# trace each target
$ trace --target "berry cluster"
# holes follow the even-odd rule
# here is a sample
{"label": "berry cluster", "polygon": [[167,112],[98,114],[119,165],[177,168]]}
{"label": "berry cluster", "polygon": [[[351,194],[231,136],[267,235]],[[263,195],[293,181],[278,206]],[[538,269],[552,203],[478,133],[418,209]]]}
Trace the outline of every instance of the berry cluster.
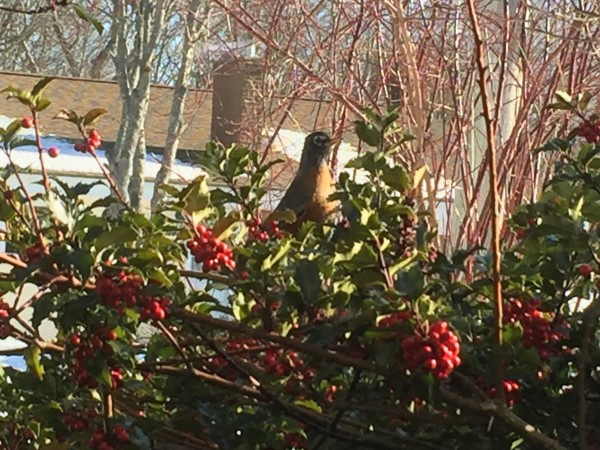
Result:
{"label": "berry cluster", "polygon": [[[512,380],[504,380],[503,383],[503,388],[506,402],[509,407],[513,407],[520,399],[519,390],[520,392],[521,387],[518,381]],[[484,387],[483,389],[490,398],[497,398],[497,391],[496,387]]]}
{"label": "berry cluster", "polygon": [[142,294],[142,281],[140,277],[126,273],[125,271],[120,271],[116,274],[106,273],[99,277],[96,283],[96,291],[106,306],[116,308],[120,315],[124,315],[126,307],[138,307],[140,310],[140,317],[144,322],[151,319],[158,320],[162,320],[167,317],[169,312],[170,300],[164,296],[150,296]]}
{"label": "berry cluster", "polygon": [[86,153],[92,153],[99,148],[102,143],[100,135],[96,129],[92,129],[89,133],[89,137],[83,142],[79,142],[74,145],[74,149],[79,152]]}
{"label": "berry cluster", "polygon": [[64,415],[63,420],[64,425],[67,427],[68,431],[73,432],[83,431],[89,429],[91,426],[91,422],[97,417],[97,413],[95,409],[90,408],[83,413],[78,412],[68,413]]}
{"label": "berry cluster", "polygon": [[[91,335],[87,336],[80,333],[74,333],[69,338],[69,343],[72,349],[73,356],[75,360],[72,369],[78,386],[93,389],[98,386],[98,382],[90,373],[87,369],[87,362],[101,352],[105,357],[110,357],[115,353],[109,342],[117,339],[117,334],[115,330],[111,329],[107,329],[103,326],[98,326]],[[111,378],[112,388],[115,389],[119,387],[122,381],[123,377],[120,366],[113,364],[109,366],[109,371]]]}
{"label": "berry cluster", "polygon": [[552,314],[546,313],[539,309],[541,303],[541,299],[532,299],[523,301],[516,299],[512,299],[506,303],[504,313],[504,323],[520,323],[523,330],[522,343],[527,348],[536,348],[541,359],[546,359],[553,355],[562,351],[559,342],[565,338],[565,333],[553,327]]}
{"label": "berry cluster", "polygon": [[408,335],[410,328],[405,326],[401,328],[401,325],[407,323],[411,318],[413,314],[408,311],[397,311],[382,319],[377,324],[377,328],[394,333],[390,334],[387,333],[379,339],[384,340],[395,340],[402,342]]}
{"label": "berry cluster", "polygon": [[25,260],[30,264],[35,264],[39,262],[46,253],[46,247],[39,243],[36,243],[26,248],[25,253]]}
{"label": "berry cluster", "polygon": [[11,310],[10,306],[5,302],[0,300],[0,339],[4,339],[9,336],[12,330],[11,326],[8,322],[10,318]]}
{"label": "berry cluster", "polygon": [[197,263],[202,263],[204,272],[208,272],[212,270],[219,271],[224,266],[234,271],[236,263],[233,257],[233,251],[227,244],[212,236],[212,230],[201,224],[196,227],[197,234],[194,238],[187,242],[187,246],[194,257]]}
{"label": "berry cluster", "polygon": [[406,311],[399,311],[394,313],[380,320],[377,325],[380,328],[390,328],[395,327],[400,324],[404,323],[411,319],[413,313]]}
{"label": "berry cluster", "polygon": [[420,370],[424,373],[432,373],[436,378],[441,379],[447,378],[455,368],[459,366],[461,362],[459,355],[460,349],[460,345],[457,337],[449,327],[448,323],[444,321],[436,321],[429,328],[426,333],[418,334],[405,338],[401,344],[404,359],[410,369]]}
{"label": "berry cluster", "polygon": [[583,138],[590,143],[598,143],[600,140],[600,121],[593,122],[589,120],[585,120],[579,125],[577,134]]}
{"label": "berry cluster", "polygon": [[255,241],[266,242],[270,240],[275,240],[283,238],[283,234],[279,227],[278,222],[274,221],[270,221],[264,225],[259,218],[254,218],[246,222],[249,229],[250,239],[251,241]]}
{"label": "berry cluster", "polygon": [[164,296],[142,296],[138,301],[138,305],[141,309],[140,314],[140,318],[145,321],[151,319],[162,320],[166,317],[169,310],[170,303],[170,299]]}
{"label": "berry cluster", "polygon": [[325,393],[325,398],[327,402],[332,403],[334,400],[335,396],[341,388],[335,384],[331,384],[327,389]]}
{"label": "berry cluster", "polygon": [[122,306],[133,307],[137,305],[142,285],[142,281],[140,277],[126,273],[125,271],[121,271],[114,275],[108,273],[99,277],[96,283],[96,291],[106,306],[117,308]]}
{"label": "berry cluster", "polygon": [[281,305],[281,302],[277,300],[269,302],[262,300],[256,300],[256,302],[251,309],[251,313],[257,316],[261,316],[267,308],[268,304],[268,310],[272,313],[276,313],[279,309]]}
{"label": "berry cluster", "polygon": [[[223,356],[215,356],[208,361],[210,369],[215,373],[222,377],[231,381],[235,380],[237,377],[237,373],[234,367],[230,366],[227,361]],[[237,339],[227,343],[226,349],[230,354],[234,355],[245,353],[252,353],[254,349],[260,346],[260,342],[254,339]]]}
{"label": "berry cluster", "polygon": [[293,369],[302,369],[304,363],[297,353],[292,351],[285,355],[280,351],[276,350],[269,350],[265,352],[263,360],[265,371],[269,374],[280,376],[286,376],[290,374]]}
{"label": "berry cluster", "polygon": [[289,448],[302,449],[306,448],[307,444],[306,438],[300,433],[295,433],[289,432],[284,434],[284,439]]}
{"label": "berry cluster", "polygon": [[89,448],[97,450],[114,450],[118,448],[120,443],[125,443],[129,441],[129,434],[125,427],[120,424],[116,424],[109,433],[107,433],[99,429],[94,432],[91,437],[88,444]]}

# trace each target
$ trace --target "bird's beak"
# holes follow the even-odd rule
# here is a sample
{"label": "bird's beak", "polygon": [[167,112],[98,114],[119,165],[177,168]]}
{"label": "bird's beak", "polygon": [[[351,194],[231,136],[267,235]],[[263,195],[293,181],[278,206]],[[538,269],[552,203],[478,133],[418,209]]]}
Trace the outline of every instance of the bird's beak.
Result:
{"label": "bird's beak", "polygon": [[333,146],[334,146],[341,142],[341,138],[333,138],[332,140],[331,138],[330,145]]}

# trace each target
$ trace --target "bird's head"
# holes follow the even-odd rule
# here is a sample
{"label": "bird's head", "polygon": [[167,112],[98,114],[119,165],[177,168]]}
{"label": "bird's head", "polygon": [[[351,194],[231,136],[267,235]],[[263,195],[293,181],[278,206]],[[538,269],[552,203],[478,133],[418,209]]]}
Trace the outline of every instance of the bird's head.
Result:
{"label": "bird's head", "polygon": [[306,137],[303,148],[301,165],[303,164],[319,165],[327,161],[332,147],[337,141],[332,139],[328,134],[319,131],[310,134]]}

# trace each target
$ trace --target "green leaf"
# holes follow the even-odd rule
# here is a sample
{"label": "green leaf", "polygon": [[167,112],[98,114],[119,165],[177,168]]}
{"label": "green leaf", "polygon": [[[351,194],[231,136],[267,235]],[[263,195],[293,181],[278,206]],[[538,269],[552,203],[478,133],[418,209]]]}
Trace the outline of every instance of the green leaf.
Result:
{"label": "green leaf", "polygon": [[385,166],[382,170],[382,179],[387,185],[400,192],[403,192],[407,190],[409,186],[409,179],[407,174],[405,170],[400,166],[393,167]]}
{"label": "green leaf", "polygon": [[587,107],[589,103],[589,102],[593,97],[593,96],[590,92],[586,91],[587,92],[580,93],[577,97],[577,107],[580,111],[584,111]]}
{"label": "green leaf", "polygon": [[70,215],[61,199],[51,190],[48,194],[47,203],[50,210],[54,219],[67,226],[69,230],[71,230],[74,222],[73,217]]}
{"label": "green leaf", "polygon": [[362,121],[355,121],[355,131],[358,137],[363,141],[370,146],[375,147],[379,146],[381,142],[381,131],[369,124]]}
{"label": "green leaf", "polygon": [[96,261],[94,257],[90,251],[85,249],[79,249],[69,254],[69,259],[71,263],[74,267],[83,277],[85,280],[91,276],[93,266],[94,266]]}
{"label": "green leaf", "polygon": [[571,147],[571,143],[567,140],[556,138],[551,140],[541,147],[535,150],[536,153],[546,151],[562,151],[566,150]]}
{"label": "green leaf", "polygon": [[4,142],[7,147],[8,147],[13,138],[20,129],[22,128],[21,121],[21,120],[16,119],[18,120],[13,120],[6,128],[4,134]]}
{"label": "green leaf", "polygon": [[296,400],[294,403],[298,406],[320,413],[322,413],[322,408],[313,400],[305,399],[301,399],[303,400]]}
{"label": "green leaf", "polygon": [[21,103],[31,108],[33,103],[33,98],[32,93],[26,90],[23,90],[10,86],[0,91],[1,92],[8,92],[7,99],[15,98]]}
{"label": "green leaf", "polygon": [[213,236],[218,239],[223,240],[228,238],[234,231],[234,227],[238,222],[240,218],[239,213],[235,211],[217,221],[212,228]]}
{"label": "green leaf", "polygon": [[54,308],[54,299],[48,295],[44,295],[33,304],[32,325],[36,330],[43,320],[47,318]]}
{"label": "green leaf", "polygon": [[301,260],[296,267],[294,278],[296,282],[300,287],[303,299],[306,304],[311,305],[318,303],[321,284],[320,273],[318,266],[314,261],[305,260]]}
{"label": "green leaf", "polygon": [[523,438],[519,438],[512,442],[510,449],[511,450],[517,450],[523,444],[524,440]]}
{"label": "green leaf", "polygon": [[195,225],[210,214],[210,193],[205,175],[201,175],[192,181],[180,194],[180,202],[185,210],[192,215]]}
{"label": "green leaf", "polygon": [[417,254],[415,251],[410,257],[404,258],[397,262],[393,264],[388,268],[388,272],[389,272],[391,276],[393,276],[401,270],[407,267],[415,261]]}
{"label": "green leaf", "polygon": [[112,386],[112,381],[108,367],[104,367],[100,373],[97,378],[99,382],[107,386]]}
{"label": "green leaf", "polygon": [[138,238],[138,233],[134,229],[127,227],[120,227],[105,232],[101,234],[96,238],[95,243],[95,248],[99,251],[111,245],[116,244],[122,244],[133,241]]}
{"label": "green leaf", "polygon": [[420,188],[428,169],[427,165],[425,164],[420,167],[413,172],[412,177],[412,189],[416,189]]}
{"label": "green leaf", "polygon": [[37,96],[42,93],[45,88],[51,81],[55,79],[55,77],[44,77],[44,78],[37,82],[33,88],[31,92],[34,97]]}
{"label": "green leaf", "polygon": [[43,379],[44,369],[40,362],[41,352],[40,348],[36,346],[26,348],[24,355],[26,362],[28,366],[35,374],[40,380]]}
{"label": "green leaf", "polygon": [[83,118],[83,123],[84,127],[86,127],[93,126],[95,123],[100,117],[108,112],[106,109],[102,108],[96,108],[87,112]]}
{"label": "green leaf", "polygon": [[291,244],[292,244],[290,240],[286,240],[278,247],[277,251],[274,255],[272,254],[265,258],[261,266],[261,271],[268,271],[288,253],[291,248]]}
{"label": "green leaf", "polygon": [[97,32],[102,36],[104,29],[104,27],[100,21],[92,17],[89,12],[84,9],[79,5],[75,5],[74,8],[75,12],[80,18],[89,23],[93,25]]}
{"label": "green leaf", "polygon": [[77,197],[86,195],[96,186],[100,185],[104,185],[104,181],[95,181],[97,182],[89,183],[77,183],[76,185],[72,187],[72,192],[74,197]]}
{"label": "green leaf", "polygon": [[0,221],[4,221],[5,222],[9,221],[13,218],[15,217],[16,213],[13,208],[9,205],[8,201],[5,198],[3,194],[1,197],[0,195]]}
{"label": "green leaf", "polygon": [[46,98],[41,98],[36,101],[35,106],[35,111],[40,112],[41,112],[48,108],[52,103],[51,101]]}
{"label": "green leaf", "polygon": [[159,186],[159,189],[162,190],[168,194],[173,197],[178,198],[180,194],[180,190],[174,186],[167,184]]}
{"label": "green leaf", "polygon": [[31,139],[21,138],[16,138],[18,139],[13,139],[9,144],[11,149],[12,149],[25,146],[32,146],[36,147],[37,145],[36,141]]}
{"label": "green leaf", "polygon": [[66,109],[61,109],[58,114],[54,117],[54,119],[65,120],[75,124],[78,125],[82,122],[83,119],[78,115],[75,111]]}
{"label": "green leaf", "polygon": [[572,101],[572,97],[566,91],[558,90],[555,94],[555,98],[557,99],[559,103],[567,104],[570,105]]}

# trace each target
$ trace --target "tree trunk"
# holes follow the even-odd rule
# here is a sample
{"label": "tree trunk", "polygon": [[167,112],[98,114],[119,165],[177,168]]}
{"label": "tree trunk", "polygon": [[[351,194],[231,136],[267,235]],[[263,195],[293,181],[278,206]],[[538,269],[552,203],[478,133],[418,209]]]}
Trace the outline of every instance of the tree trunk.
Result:
{"label": "tree trunk", "polygon": [[141,209],[144,191],[144,168],[146,152],[146,148],[144,131],[142,130],[139,137],[137,146],[134,154],[132,175],[130,184],[129,185],[129,196],[132,209],[139,210]]}
{"label": "tree trunk", "polygon": [[195,51],[195,45],[200,37],[209,12],[210,3],[206,3],[202,16],[198,18],[203,0],[191,0],[188,11],[181,13],[186,15],[183,21],[185,25],[181,65],[174,89],[166,143],[163,154],[161,166],[155,180],[153,196],[151,202],[152,211],[157,211],[164,198],[163,186],[169,183],[171,173],[176,157],[181,134],[184,128],[184,116],[186,99],[193,66]]}
{"label": "tree trunk", "polygon": [[132,2],[125,0],[115,0],[113,12],[114,22],[112,29],[112,38],[116,44],[116,51],[113,57],[122,100],[121,124],[114,149],[109,156],[109,164],[117,187],[126,199],[130,201],[132,208],[137,209],[141,206],[141,196],[143,192],[143,173],[136,172],[143,169],[145,154],[144,126],[150,99],[151,75],[158,42],[161,37],[170,6],[174,4],[172,0],[146,0],[142,2]]}

